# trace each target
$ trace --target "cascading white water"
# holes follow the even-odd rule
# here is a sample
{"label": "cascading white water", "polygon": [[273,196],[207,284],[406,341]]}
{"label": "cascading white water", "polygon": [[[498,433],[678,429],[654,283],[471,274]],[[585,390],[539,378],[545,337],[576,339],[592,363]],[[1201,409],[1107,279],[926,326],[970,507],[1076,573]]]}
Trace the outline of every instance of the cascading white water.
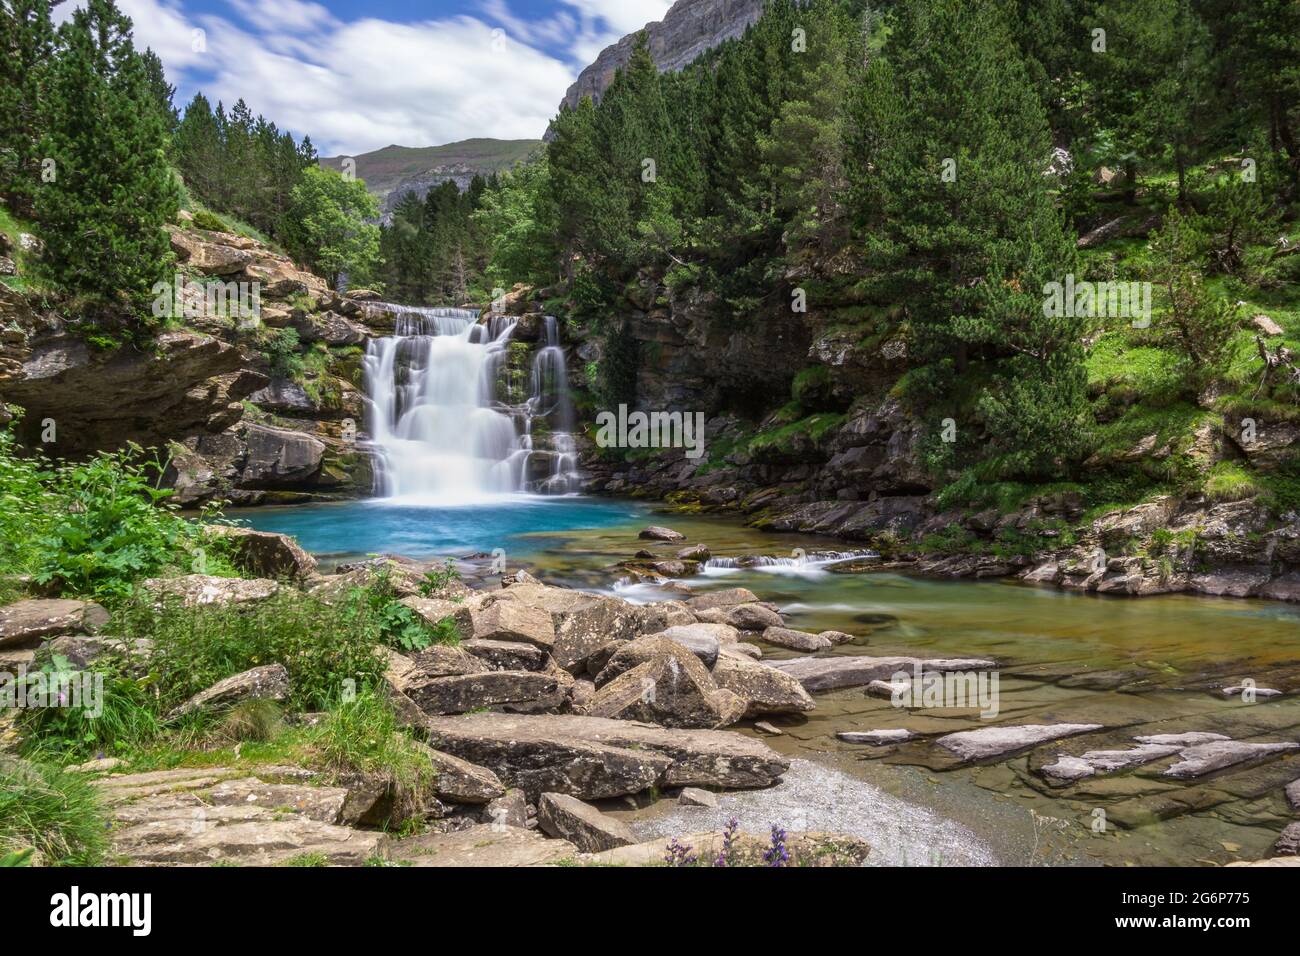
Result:
{"label": "cascading white water", "polygon": [[[556,320],[546,316],[543,344],[534,359],[528,399],[516,406],[498,398],[498,385],[509,395],[505,374],[510,341],[518,319],[494,316],[484,324],[473,310],[376,304],[373,308],[395,315],[394,335],[371,340],[364,363],[368,415],[367,428],[377,452],[376,490],[382,497],[425,500],[437,504],[465,503],[495,495],[533,490],[554,494],[576,490],[578,478],[572,431],[573,412],[567,393],[567,372]],[[540,443],[549,447],[534,449],[534,429],[544,420],[550,429]]]}
{"label": "cascading white water", "polygon": [[395,335],[371,341],[364,363],[371,438],[379,450],[378,491],[385,497],[427,497],[441,504],[522,490],[525,452],[508,409],[496,402],[492,393],[514,322],[481,325],[474,310],[406,307],[385,305],[384,309],[395,314]]}

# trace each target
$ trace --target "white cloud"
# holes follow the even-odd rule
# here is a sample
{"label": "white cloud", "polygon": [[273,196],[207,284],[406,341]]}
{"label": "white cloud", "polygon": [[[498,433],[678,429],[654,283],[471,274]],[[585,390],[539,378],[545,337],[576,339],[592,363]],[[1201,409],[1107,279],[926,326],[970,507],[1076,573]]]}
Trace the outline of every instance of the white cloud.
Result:
{"label": "white cloud", "polygon": [[[134,22],[137,47],[151,47],[160,57],[183,102],[197,89],[228,106],[242,97],[253,111],[300,135],[309,134],[322,155],[366,152],[392,143],[415,146],[439,144],[473,137],[540,138],[578,71],[608,44],[664,14],[672,0],[565,0],[548,16],[534,21],[516,17],[506,0],[466,0],[465,7],[479,13],[404,24],[372,18],[343,22],[321,4],[302,0],[229,0],[232,16],[187,15],[183,0],[117,0]],[[195,49],[194,30],[202,29],[207,50]],[[56,7],[59,20],[68,18],[73,2]]]}

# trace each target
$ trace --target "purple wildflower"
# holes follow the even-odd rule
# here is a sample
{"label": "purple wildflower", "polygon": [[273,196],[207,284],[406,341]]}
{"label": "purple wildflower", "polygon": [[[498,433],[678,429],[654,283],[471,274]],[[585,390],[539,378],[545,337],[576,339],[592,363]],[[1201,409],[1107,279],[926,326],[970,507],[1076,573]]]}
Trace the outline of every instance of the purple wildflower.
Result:
{"label": "purple wildflower", "polygon": [[771,828],[771,843],[769,848],[764,854],[764,863],[770,867],[783,867],[789,864],[790,856],[784,842],[787,836],[786,831],[774,823]]}
{"label": "purple wildflower", "polygon": [[726,826],[723,833],[723,845],[714,865],[720,867],[726,867],[730,865],[735,836],[738,830],[738,821],[737,817],[731,817]]}
{"label": "purple wildflower", "polygon": [[664,861],[668,866],[680,867],[693,865],[697,862],[698,856],[693,854],[691,845],[682,845],[676,836],[674,837],[666,849]]}

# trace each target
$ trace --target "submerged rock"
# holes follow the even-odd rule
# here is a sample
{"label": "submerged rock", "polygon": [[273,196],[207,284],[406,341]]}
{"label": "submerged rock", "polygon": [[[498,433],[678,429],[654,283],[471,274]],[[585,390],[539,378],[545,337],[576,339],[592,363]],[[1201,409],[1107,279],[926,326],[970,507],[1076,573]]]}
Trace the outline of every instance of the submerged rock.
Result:
{"label": "submerged rock", "polygon": [[820,658],[805,657],[776,662],[772,665],[797,679],[811,693],[868,685],[877,680],[887,680],[897,673],[906,671],[910,676],[918,665],[923,672],[950,672],[992,670],[998,666],[995,661],[980,659],[922,659],[911,657],[882,657],[839,655]]}
{"label": "submerged rock", "polygon": [[903,743],[915,738],[917,735],[911,731],[904,729],[883,729],[863,732],[844,731],[836,733],[837,738],[849,743],[882,746]]}
{"label": "submerged rock", "polygon": [[954,733],[938,738],[937,744],[965,761],[979,761],[1012,755],[1047,742],[1104,729],[1102,724],[1075,724],[1063,723],[1050,725],[1032,724],[1013,726],[995,726]]}
{"label": "submerged rock", "polygon": [[1250,761],[1270,758],[1279,754],[1300,749],[1300,743],[1291,742],[1271,743],[1251,743],[1229,740],[1192,745],[1183,751],[1181,760],[1164,771],[1164,775],[1178,779],[1191,779]]}
{"label": "submerged rock", "polygon": [[678,541],[685,540],[685,535],[671,529],[660,526],[648,526],[639,533],[638,538],[649,540],[670,541]]}
{"label": "submerged rock", "polygon": [[1042,774],[1057,781],[1071,782],[1097,775],[1130,769],[1179,753],[1182,747],[1175,745],[1145,744],[1139,747],[1125,750],[1090,751],[1076,757],[1064,755],[1059,756],[1056,762],[1042,768]]}

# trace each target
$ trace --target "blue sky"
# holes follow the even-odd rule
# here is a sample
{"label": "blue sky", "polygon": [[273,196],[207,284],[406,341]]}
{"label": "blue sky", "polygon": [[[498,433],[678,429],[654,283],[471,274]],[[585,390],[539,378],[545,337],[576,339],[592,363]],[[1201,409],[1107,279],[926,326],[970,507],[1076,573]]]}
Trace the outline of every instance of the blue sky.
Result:
{"label": "blue sky", "polygon": [[361,153],[393,143],[412,146],[434,145],[473,137],[540,138],[569,84],[603,47],[650,21],[661,19],[672,0],[318,0],[117,0],[134,22],[137,47],[151,47],[160,55],[181,105],[198,90],[229,105],[242,96],[252,109],[299,135],[310,134],[321,155]]}

